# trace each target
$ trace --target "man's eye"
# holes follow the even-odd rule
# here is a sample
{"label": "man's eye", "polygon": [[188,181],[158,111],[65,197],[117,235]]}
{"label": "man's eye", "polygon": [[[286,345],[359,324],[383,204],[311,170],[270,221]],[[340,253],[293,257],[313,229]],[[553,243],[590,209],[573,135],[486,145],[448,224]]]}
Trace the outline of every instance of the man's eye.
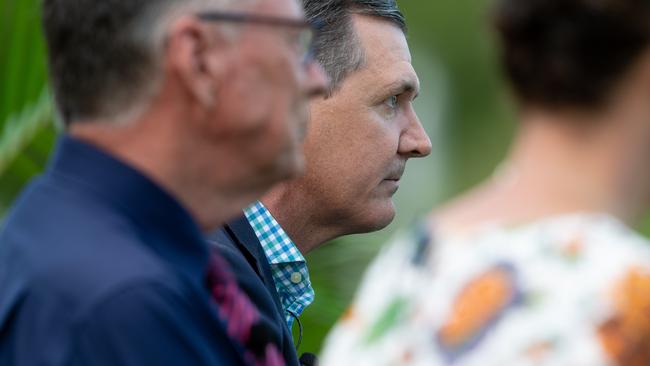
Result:
{"label": "man's eye", "polygon": [[396,109],[398,104],[398,96],[394,95],[393,95],[386,100],[386,105],[392,109]]}

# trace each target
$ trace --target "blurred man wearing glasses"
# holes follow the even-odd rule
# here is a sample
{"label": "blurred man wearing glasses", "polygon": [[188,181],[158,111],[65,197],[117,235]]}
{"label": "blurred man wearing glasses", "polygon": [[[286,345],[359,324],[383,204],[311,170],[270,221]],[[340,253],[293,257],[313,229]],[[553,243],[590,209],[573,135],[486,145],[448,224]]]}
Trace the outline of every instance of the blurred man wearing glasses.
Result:
{"label": "blurred man wearing glasses", "polygon": [[325,91],[327,81],[320,67],[307,57],[311,30],[296,0],[147,0],[44,0],[43,5],[44,30],[49,50],[49,69],[56,102],[65,130],[47,171],[24,191],[9,215],[0,235],[0,365],[285,365],[282,346],[267,318],[238,286],[228,264],[205,244],[202,233],[214,230],[279,181],[296,176],[304,169],[300,147],[307,119],[307,100]]}
{"label": "blurred man wearing glasses", "polygon": [[231,222],[210,238],[235,268],[239,283],[259,306],[282,327],[284,321],[285,345],[291,344],[290,328],[305,308],[313,302],[315,296],[303,255],[330,240],[344,235],[379,230],[391,222],[395,214],[392,198],[397,190],[408,159],[429,155],[431,148],[430,142],[413,109],[412,102],[419,92],[419,80],[411,64],[411,57],[405,36],[406,28],[405,21],[394,0],[302,0],[307,16],[322,25],[313,55],[324,67],[332,82],[328,95],[312,100],[310,107],[310,129],[305,143],[306,171],[301,177],[281,183],[245,212],[245,216]]}

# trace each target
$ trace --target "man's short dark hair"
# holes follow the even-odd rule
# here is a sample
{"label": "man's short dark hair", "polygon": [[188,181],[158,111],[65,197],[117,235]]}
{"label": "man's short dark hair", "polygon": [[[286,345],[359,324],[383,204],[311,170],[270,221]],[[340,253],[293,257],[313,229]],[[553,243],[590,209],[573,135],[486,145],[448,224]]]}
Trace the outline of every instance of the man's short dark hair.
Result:
{"label": "man's short dark hair", "polygon": [[[51,83],[59,112],[65,124],[86,119],[116,119],[120,113],[127,113],[152,92],[157,81],[161,62],[158,48],[162,47],[162,40],[157,39],[157,27],[166,13],[177,7],[203,6],[209,2],[199,0],[43,0],[43,27],[48,48],[48,61]],[[228,3],[232,0],[213,1],[218,5]]]}
{"label": "man's short dark hair", "polygon": [[643,0],[501,0],[495,10],[495,23],[502,46],[502,57],[505,71],[520,102],[539,107],[573,107],[591,109],[602,105],[610,95],[612,90],[650,44],[650,1]]}
{"label": "man's short dark hair", "polygon": [[60,114],[65,124],[77,119],[96,118],[105,112],[104,105],[108,98],[115,98],[129,100],[137,90],[137,86],[143,83],[152,60],[141,45],[135,44],[129,36],[135,21],[142,16],[147,7],[148,1],[140,0],[125,1],[121,0],[43,0],[43,25],[48,47],[48,57],[51,81]]}
{"label": "man's short dark hair", "polygon": [[364,64],[364,53],[356,34],[352,22],[352,15],[357,14],[373,16],[387,20],[397,26],[406,33],[407,29],[404,16],[398,8],[395,0],[302,0],[308,19],[320,21],[322,27],[320,35],[315,45],[315,57],[323,66],[331,81],[331,89],[335,90],[350,73],[359,69]]}

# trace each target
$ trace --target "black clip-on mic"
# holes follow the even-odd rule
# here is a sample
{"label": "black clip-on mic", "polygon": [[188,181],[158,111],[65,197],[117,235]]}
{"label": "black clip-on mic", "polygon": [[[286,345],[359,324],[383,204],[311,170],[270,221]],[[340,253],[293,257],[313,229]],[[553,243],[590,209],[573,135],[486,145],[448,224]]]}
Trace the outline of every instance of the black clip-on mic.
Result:
{"label": "black clip-on mic", "polygon": [[[300,356],[299,360],[300,366],[318,366],[318,361],[317,357],[313,353],[305,352]],[[301,344],[303,335],[303,327],[298,316],[293,312],[289,310],[285,310],[296,320],[299,328],[299,337],[295,347],[297,352]]]}
{"label": "black clip-on mic", "polygon": [[301,356],[299,360],[301,366],[317,366],[318,362],[317,357],[312,353],[306,352],[301,355]]}

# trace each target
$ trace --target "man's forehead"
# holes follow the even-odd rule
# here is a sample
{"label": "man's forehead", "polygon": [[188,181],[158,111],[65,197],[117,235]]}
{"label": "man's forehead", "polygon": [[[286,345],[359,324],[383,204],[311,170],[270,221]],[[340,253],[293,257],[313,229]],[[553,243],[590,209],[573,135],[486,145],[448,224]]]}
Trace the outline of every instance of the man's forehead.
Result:
{"label": "man's forehead", "polygon": [[395,95],[407,92],[419,93],[420,85],[417,75],[411,63],[411,56],[405,35],[399,27],[389,21],[380,18],[356,14],[353,18],[355,29],[364,52],[365,63],[360,72],[377,81],[382,90],[395,91]]}
{"label": "man's forehead", "polygon": [[397,62],[402,61],[411,62],[411,56],[404,32],[395,24],[388,20],[373,16],[355,14],[352,18],[356,34],[363,48],[367,58],[376,58],[376,61]]}

